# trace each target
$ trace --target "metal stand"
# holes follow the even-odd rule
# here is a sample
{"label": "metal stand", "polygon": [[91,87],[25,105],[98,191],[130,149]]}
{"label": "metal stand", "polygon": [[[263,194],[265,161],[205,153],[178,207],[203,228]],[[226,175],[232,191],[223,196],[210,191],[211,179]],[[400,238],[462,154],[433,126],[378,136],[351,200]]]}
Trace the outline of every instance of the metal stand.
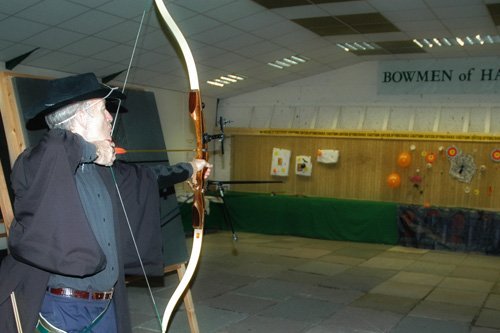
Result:
{"label": "metal stand", "polygon": [[226,225],[231,229],[232,235],[233,240],[236,241],[238,240],[238,236],[235,232],[234,226],[230,217],[229,211],[224,198],[224,190],[223,183],[221,182],[215,182],[217,181],[213,182],[216,186],[216,190],[217,190],[222,201],[222,205],[224,218]]}
{"label": "metal stand", "polygon": [[232,236],[234,241],[239,240],[235,232],[233,223],[232,223],[228,208],[225,201],[224,196],[224,189],[223,184],[256,184],[279,183],[283,183],[283,181],[270,181],[250,180],[246,180],[238,181],[240,180],[230,181],[224,181],[210,180],[206,183],[209,185],[215,185],[223,204],[223,213],[225,222],[230,228],[232,232]]}

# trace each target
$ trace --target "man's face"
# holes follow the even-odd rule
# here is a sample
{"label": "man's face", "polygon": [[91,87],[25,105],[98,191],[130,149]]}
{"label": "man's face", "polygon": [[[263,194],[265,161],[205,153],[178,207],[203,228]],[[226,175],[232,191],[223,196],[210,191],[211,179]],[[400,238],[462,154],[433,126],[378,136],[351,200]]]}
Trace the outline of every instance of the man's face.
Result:
{"label": "man's face", "polygon": [[105,101],[104,99],[94,99],[89,101],[92,106],[87,110],[84,110],[87,114],[86,132],[84,136],[85,139],[90,142],[106,140],[111,140],[111,133],[112,125],[111,125],[113,118],[110,113],[106,110]]}

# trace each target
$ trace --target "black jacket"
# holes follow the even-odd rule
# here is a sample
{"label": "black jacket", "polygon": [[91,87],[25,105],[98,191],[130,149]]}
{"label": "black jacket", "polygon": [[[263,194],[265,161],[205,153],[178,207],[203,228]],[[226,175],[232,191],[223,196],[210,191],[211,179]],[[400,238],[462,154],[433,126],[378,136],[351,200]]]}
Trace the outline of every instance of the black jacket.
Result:
{"label": "black jacket", "polygon": [[[0,267],[0,333],[17,332],[13,315],[10,294],[14,290],[24,332],[31,332],[36,325],[38,314],[44,295],[50,273],[77,276],[93,275],[104,268],[106,260],[89,226],[78,193],[74,176],[78,166],[84,158],[85,149],[80,136],[64,130],[50,130],[37,146],[23,152],[16,161],[11,178],[15,196],[14,210],[15,218],[11,226],[8,240],[10,253],[3,261]],[[160,225],[158,188],[155,174],[149,168],[117,162],[113,166],[113,175],[109,167],[100,167],[99,172],[112,198],[119,259],[121,270],[114,296],[117,316],[118,332],[123,333],[131,332],[131,328],[124,279],[124,274],[138,274],[141,270],[117,192],[118,187],[148,275],[163,275],[162,243]],[[173,175],[172,183],[187,179],[193,171],[188,164],[181,164],[183,172]]]}

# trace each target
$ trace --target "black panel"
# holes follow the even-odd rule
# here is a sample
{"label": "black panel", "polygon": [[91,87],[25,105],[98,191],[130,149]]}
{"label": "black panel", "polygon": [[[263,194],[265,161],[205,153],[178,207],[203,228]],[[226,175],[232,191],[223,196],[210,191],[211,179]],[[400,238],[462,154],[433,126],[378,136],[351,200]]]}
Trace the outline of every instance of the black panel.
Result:
{"label": "black panel", "polygon": [[[126,90],[127,99],[123,105],[126,112],[120,111],[113,138],[118,145],[130,150],[137,149],[165,149],[165,145],[154,95],[152,92],[133,90]],[[170,188],[167,196],[162,194],[160,202],[164,248],[165,265],[184,262],[188,259],[188,256],[179,208],[177,202],[174,188]],[[47,130],[45,129],[33,131],[25,128],[24,110],[28,109],[36,101],[45,97],[46,91],[46,80],[41,79],[25,78],[13,78],[13,84],[23,125],[24,136],[28,146],[35,145],[41,138]],[[133,153],[119,156],[119,158],[128,161],[150,161],[143,164],[150,164],[154,161],[161,161],[156,163],[163,163],[168,165],[168,156],[166,152],[160,153]]]}

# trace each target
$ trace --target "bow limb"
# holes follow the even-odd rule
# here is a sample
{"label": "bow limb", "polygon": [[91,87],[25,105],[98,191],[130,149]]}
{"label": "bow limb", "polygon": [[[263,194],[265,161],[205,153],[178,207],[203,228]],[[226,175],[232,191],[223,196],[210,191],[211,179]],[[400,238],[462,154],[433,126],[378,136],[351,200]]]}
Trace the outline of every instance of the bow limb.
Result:
{"label": "bow limb", "polygon": [[[208,147],[204,138],[205,132],[205,127],[203,118],[198,76],[193,56],[186,40],[175,22],[171,16],[162,0],[155,0],[154,3],[158,14],[161,18],[177,43],[183,57],[187,69],[190,87],[189,98],[189,110],[190,116],[194,122],[197,146],[196,158],[201,159],[208,160]],[[173,312],[178,302],[188,287],[191,280],[194,275],[200,257],[203,237],[203,231],[205,211],[204,203],[204,175],[205,169],[196,173],[196,181],[193,187],[194,194],[193,205],[193,226],[194,230],[193,241],[193,245],[189,262],[184,275],[169,301],[165,310],[162,321],[162,332],[166,332]]]}

